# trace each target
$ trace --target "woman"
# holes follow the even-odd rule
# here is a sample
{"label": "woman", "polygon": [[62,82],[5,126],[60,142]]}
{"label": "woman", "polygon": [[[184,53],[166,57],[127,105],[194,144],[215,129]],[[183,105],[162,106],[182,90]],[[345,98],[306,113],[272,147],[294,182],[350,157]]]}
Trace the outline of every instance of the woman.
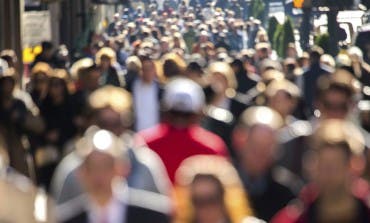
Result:
{"label": "woman", "polygon": [[119,87],[121,86],[121,82],[116,68],[112,65],[116,62],[116,54],[113,49],[112,49],[108,47],[104,47],[97,52],[95,61],[97,65],[101,72],[100,83],[101,86],[108,85],[113,85]]}
{"label": "woman", "polygon": [[46,98],[41,102],[40,113],[46,124],[46,130],[42,140],[43,144],[36,152],[36,162],[38,169],[38,179],[39,183],[49,186],[50,180],[57,164],[62,156],[64,145],[75,135],[76,130],[73,124],[74,113],[74,109],[72,105],[70,93],[68,89],[68,75],[65,69],[56,69],[50,78]]}
{"label": "woman", "polygon": [[52,69],[49,64],[43,62],[39,62],[32,68],[31,73],[30,81],[28,84],[27,88],[35,104],[39,107],[41,103],[42,100],[45,99],[47,93],[48,79],[52,72]]}
{"label": "woman", "polygon": [[236,171],[231,164],[225,158],[206,155],[201,155],[188,158],[181,164],[176,174],[175,189],[176,213],[175,223],[213,223],[217,222],[224,223],[228,223],[241,222],[246,216],[250,216],[252,212],[249,206],[248,200]]}

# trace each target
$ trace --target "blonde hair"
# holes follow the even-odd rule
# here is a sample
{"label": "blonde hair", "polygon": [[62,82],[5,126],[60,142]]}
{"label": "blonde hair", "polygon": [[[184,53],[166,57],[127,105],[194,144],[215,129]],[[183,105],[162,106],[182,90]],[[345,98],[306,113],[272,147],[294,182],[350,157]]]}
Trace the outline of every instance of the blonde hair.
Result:
{"label": "blonde hair", "polygon": [[101,64],[101,58],[104,56],[108,57],[110,59],[111,63],[112,64],[116,62],[116,54],[114,50],[112,48],[108,47],[104,47],[102,48],[96,53],[96,57],[95,62],[98,66],[99,65]]}
{"label": "blonde hair", "polygon": [[100,88],[94,91],[89,97],[88,101],[91,109],[96,110],[104,109],[109,108],[121,115],[122,123],[127,126],[132,125],[132,107],[133,103],[131,94],[127,91],[122,88],[117,87],[109,85]]}
{"label": "blonde hair", "polygon": [[44,62],[38,62],[38,64],[37,62],[33,68],[32,67],[31,74],[31,78],[32,78],[36,75],[41,73],[46,75],[47,76],[51,76],[53,71],[50,65]]}
{"label": "blonde hair", "polygon": [[237,172],[230,162],[223,157],[207,155],[198,155],[189,158],[183,161],[176,173],[176,182],[174,190],[176,213],[175,223],[187,223],[192,221],[193,213],[194,211],[191,204],[190,197],[190,186],[196,175],[203,174],[212,175],[218,178],[222,184],[225,190],[224,203],[225,201],[226,210],[230,218],[231,222],[235,223],[240,222],[247,216],[252,215],[252,211],[246,194]]}
{"label": "blonde hair", "polygon": [[209,77],[217,73],[221,74],[222,75],[226,78],[228,84],[228,88],[233,90],[235,91],[237,87],[237,81],[234,72],[232,68],[228,63],[224,62],[212,62],[208,67],[208,74],[207,76]]}
{"label": "blonde hair", "polygon": [[140,58],[136,56],[131,56],[127,58],[126,63],[127,70],[130,70],[135,71],[139,73],[141,72],[142,68],[142,64]]}

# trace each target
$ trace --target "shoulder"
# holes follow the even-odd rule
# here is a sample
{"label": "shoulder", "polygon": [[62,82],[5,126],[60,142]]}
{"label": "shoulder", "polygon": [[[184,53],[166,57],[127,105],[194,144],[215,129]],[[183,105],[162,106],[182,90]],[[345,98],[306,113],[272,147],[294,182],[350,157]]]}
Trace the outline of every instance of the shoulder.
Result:
{"label": "shoulder", "polygon": [[165,136],[167,131],[166,132],[167,126],[164,124],[160,124],[158,125],[153,127],[139,132],[138,135],[142,137],[146,143],[150,144],[161,139]]}
{"label": "shoulder", "polygon": [[128,207],[134,210],[149,214],[166,216],[170,214],[171,212],[171,201],[169,197],[168,196],[153,192],[139,189],[129,188],[128,191],[128,196],[127,203]]}
{"label": "shoulder", "polygon": [[225,155],[226,155],[226,146],[223,140],[217,135],[199,126],[194,126],[192,127],[191,128],[191,136],[200,146],[201,147],[205,149],[209,149],[213,151],[218,154]]}
{"label": "shoulder", "polygon": [[66,223],[79,222],[84,223],[84,221],[80,221],[85,217],[86,220],[86,203],[87,203],[86,199],[87,199],[85,195],[81,195],[77,197],[57,206],[56,209],[57,217],[57,221]]}
{"label": "shoulder", "polygon": [[298,200],[295,200],[293,201],[285,207],[279,211],[277,213],[270,221],[272,223],[297,223],[301,222],[299,220],[302,215],[304,207],[303,206],[302,202]]}

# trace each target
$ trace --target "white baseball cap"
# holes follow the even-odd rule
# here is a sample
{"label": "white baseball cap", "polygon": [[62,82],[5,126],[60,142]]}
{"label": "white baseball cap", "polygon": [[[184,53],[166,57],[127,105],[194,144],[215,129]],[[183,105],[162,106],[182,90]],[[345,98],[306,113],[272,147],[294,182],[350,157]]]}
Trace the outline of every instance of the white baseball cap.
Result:
{"label": "white baseball cap", "polygon": [[170,111],[176,111],[190,113],[196,113],[200,112],[203,108],[205,104],[205,96],[202,88],[195,82],[189,79],[183,78],[175,78],[166,85],[163,100],[163,105],[165,110]]}

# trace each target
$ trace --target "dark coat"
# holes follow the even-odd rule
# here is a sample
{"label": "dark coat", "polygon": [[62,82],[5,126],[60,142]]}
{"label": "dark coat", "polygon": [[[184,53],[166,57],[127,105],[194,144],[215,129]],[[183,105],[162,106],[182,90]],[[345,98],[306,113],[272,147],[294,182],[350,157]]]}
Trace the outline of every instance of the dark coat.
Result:
{"label": "dark coat", "polygon": [[266,176],[259,179],[258,182],[251,182],[248,178],[243,172],[239,170],[240,175],[244,186],[248,192],[248,196],[256,217],[260,218],[268,222],[281,209],[288,204],[288,202],[295,198],[292,186],[287,184],[292,183],[295,179],[292,177],[286,177],[290,179],[282,180],[281,176],[289,172],[285,171],[281,173],[282,169],[272,169]]}
{"label": "dark coat", "polygon": [[[170,211],[170,199],[166,196],[155,193],[137,189],[125,188],[123,184],[118,186],[116,194],[116,199],[118,199],[125,208],[121,210],[125,212],[124,223],[169,223],[170,219],[169,215]],[[58,218],[59,222],[66,223],[89,223],[88,211],[87,211],[89,199],[84,194],[65,203],[57,207]]]}
{"label": "dark coat", "polygon": [[[161,213],[150,210],[135,206],[128,206],[127,209],[127,214],[124,223],[165,223],[170,222],[168,217],[165,215]],[[89,223],[88,220],[88,216],[86,212],[82,212],[80,213],[74,217],[62,223]]]}

